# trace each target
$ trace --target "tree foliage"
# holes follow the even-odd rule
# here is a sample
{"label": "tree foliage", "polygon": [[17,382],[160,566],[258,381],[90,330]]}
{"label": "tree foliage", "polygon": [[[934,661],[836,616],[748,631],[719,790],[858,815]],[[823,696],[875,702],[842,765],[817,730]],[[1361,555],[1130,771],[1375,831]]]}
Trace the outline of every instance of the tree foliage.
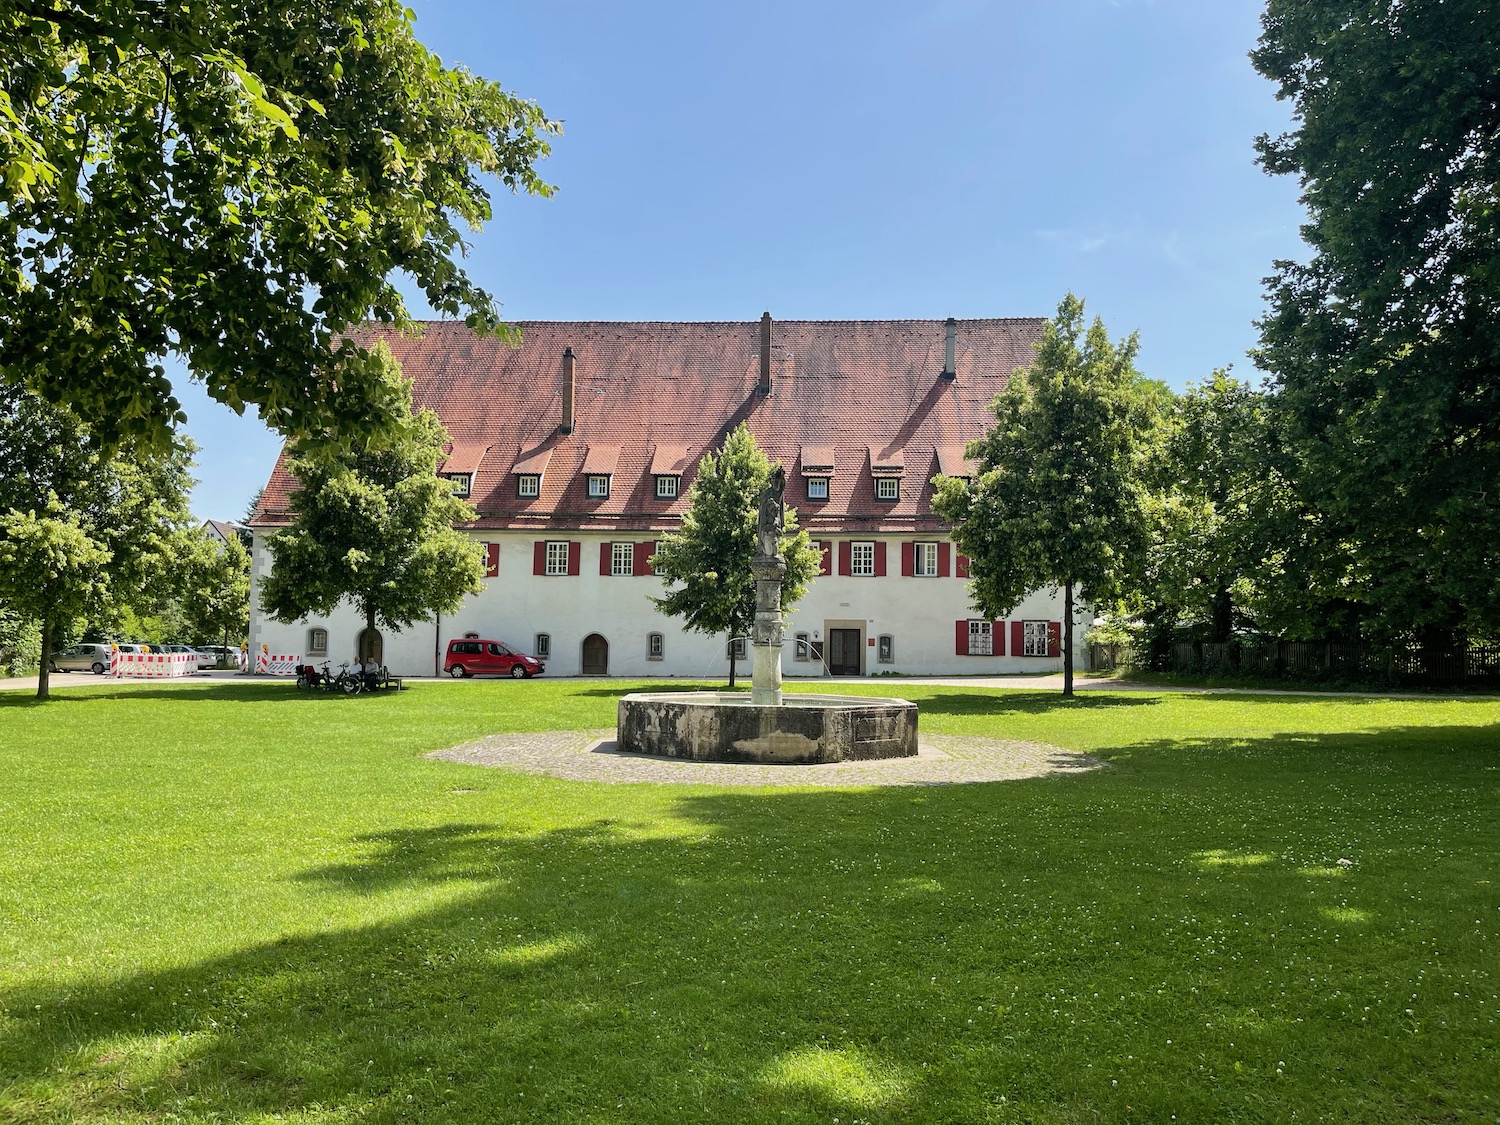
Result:
{"label": "tree foliage", "polygon": [[[667,615],[681,618],[690,631],[733,638],[747,636],[755,616],[755,578],[750,564],[756,553],[759,497],[765,489],[774,466],[743,423],[728,435],[718,455],[706,454],[700,461],[680,530],[661,539],[651,564],[668,588],[664,596],[652,600]],[[787,506],[781,548],[787,566],[781,593],[784,614],[801,599],[820,567],[821,553],[810,544],[806,531],[797,530],[795,509]],[[731,658],[731,686],[734,681],[734,664]]]}
{"label": "tree foliage", "polygon": [[412,15],[399,0],[267,0],[253,5],[217,0],[7,0],[0,16],[0,381],[34,388],[51,402],[71,404],[103,440],[131,436],[163,447],[183,416],[161,362],[175,352],[212,397],[238,411],[254,403],[265,421],[285,434],[342,438],[401,420],[401,406],[375,355],[343,334],[368,318],[406,327],[411,321],[391,275],[409,276],[440,315],[463,316],[478,332],[505,333],[494,299],[458,268],[465,228],[475,229],[492,215],[483,177],[494,176],[512,190],[551,194],[534,170],[557,128],[539,108],[464,70],[444,67],[414,36]]}
{"label": "tree foliage", "polygon": [[[98,448],[93,435],[67,408],[54,407],[33,394],[11,387],[0,389],[0,463],[8,467],[0,479],[0,602],[13,612],[39,621],[44,656],[77,616],[106,613],[132,601],[150,600],[169,587],[174,545],[192,519],[187,509],[191,446],[176,443],[168,454],[128,446],[105,453]],[[48,666],[42,659],[37,697],[48,696]]]}
{"label": "tree foliage", "polygon": [[288,445],[289,466],[298,483],[291,500],[292,523],[269,538],[274,564],[259,594],[263,610],[278,621],[291,622],[313,614],[328,616],[347,598],[372,630],[380,626],[401,630],[437,612],[454,613],[465,595],[482,591],[483,562],[481,548],[455,527],[474,520],[475,508],[452,493],[452,484],[435,474],[447,435],[433,411],[411,412],[410,390],[388,350],[379,349],[386,377],[405,398],[406,420],[398,432],[353,451],[326,448],[315,442],[294,441]]}
{"label": "tree foliage", "polygon": [[1500,622],[1500,278],[1500,8],[1481,0],[1269,0],[1253,65],[1292,103],[1298,126],[1286,135],[1257,141],[1261,164],[1272,174],[1298,176],[1309,217],[1302,231],[1313,253],[1306,262],[1276,262],[1256,361],[1275,377],[1299,477],[1318,510],[1323,551],[1349,555],[1348,588],[1372,635],[1409,630],[1495,630]]}
{"label": "tree foliage", "polygon": [[221,643],[227,646],[231,639],[237,642],[247,636],[250,589],[250,556],[238,536],[232,536],[225,544],[200,534],[195,537],[180,566],[180,607],[187,638],[192,643]]}
{"label": "tree foliage", "polygon": [[1115,345],[1098,319],[1085,331],[1083,302],[1069,293],[1045,330],[1033,365],[1016,371],[993,405],[997,422],[968,451],[980,467],[973,482],[939,476],[933,508],[953,525],[953,539],[968,556],[973,603],[989,617],[1003,617],[1039,586],[1056,586],[1065,592],[1065,693],[1072,694],[1073,594],[1096,604],[1115,600],[1139,573],[1147,545],[1146,459],[1165,390],[1142,379],[1133,365],[1138,345],[1134,334]]}

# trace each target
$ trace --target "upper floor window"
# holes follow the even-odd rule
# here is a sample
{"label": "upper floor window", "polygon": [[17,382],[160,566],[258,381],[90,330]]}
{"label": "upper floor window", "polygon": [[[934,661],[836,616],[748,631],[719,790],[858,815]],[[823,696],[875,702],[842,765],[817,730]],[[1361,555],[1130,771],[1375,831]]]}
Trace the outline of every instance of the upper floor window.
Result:
{"label": "upper floor window", "polygon": [[612,576],[631,576],[634,572],[634,543],[628,542],[612,542],[611,547],[611,568],[610,572]]}
{"label": "upper floor window", "polygon": [[546,545],[545,568],[545,575],[567,575],[569,571],[569,550],[570,544],[566,541],[548,541]]}
{"label": "upper floor window", "polygon": [[661,499],[674,498],[678,496],[679,478],[674,475],[658,475],[656,479],[656,496]]}
{"label": "upper floor window", "polygon": [[592,474],[588,476],[587,488],[589,498],[601,499],[610,496],[610,476],[603,474]]}
{"label": "upper floor window", "polygon": [[875,545],[873,541],[856,541],[851,543],[850,566],[850,572],[852,576],[875,576]]}
{"label": "upper floor window", "polygon": [[536,498],[539,494],[540,476],[536,474],[520,474],[517,479],[517,496],[523,498]]}
{"label": "upper floor window", "polygon": [[897,501],[900,497],[900,479],[896,477],[878,477],[875,481],[875,491],[876,499],[884,501]]}
{"label": "upper floor window", "polygon": [[464,497],[470,495],[472,475],[467,473],[444,474],[444,476],[451,484],[454,495]]}
{"label": "upper floor window", "polygon": [[933,577],[938,576],[938,544],[934,542],[920,542],[915,544],[914,555],[914,575]]}
{"label": "upper floor window", "polygon": [[1024,621],[1023,626],[1023,647],[1021,655],[1046,657],[1049,651],[1048,634],[1048,623],[1044,621]]}
{"label": "upper floor window", "polygon": [[806,495],[808,500],[827,500],[829,495],[829,477],[808,477],[806,481]]}

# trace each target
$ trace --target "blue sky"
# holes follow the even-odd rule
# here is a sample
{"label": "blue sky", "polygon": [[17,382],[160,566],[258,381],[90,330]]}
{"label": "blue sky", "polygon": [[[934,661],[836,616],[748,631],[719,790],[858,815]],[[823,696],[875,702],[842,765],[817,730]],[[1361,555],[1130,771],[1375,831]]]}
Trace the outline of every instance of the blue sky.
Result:
{"label": "blue sky", "polygon": [[[1051,316],[1065,291],[1077,292],[1115,337],[1141,332],[1140,370],[1179,388],[1229,363],[1245,378],[1272,260],[1300,255],[1295,182],[1267,177],[1253,162],[1253,137],[1289,128],[1289,112],[1246,59],[1258,35],[1261,4],[1248,0],[940,0],[930,2],[603,3],[561,0],[517,8],[478,0],[413,0],[419,37],[438,54],[534,99],[565,128],[542,172],[559,190],[551,201],[495,194],[496,219],[474,238],[467,268],[516,319],[754,320],[765,309],[778,318]],[[178,380],[200,454],[193,508],[201,518],[237,518],[270,471],[281,441],[252,418],[239,418]]]}

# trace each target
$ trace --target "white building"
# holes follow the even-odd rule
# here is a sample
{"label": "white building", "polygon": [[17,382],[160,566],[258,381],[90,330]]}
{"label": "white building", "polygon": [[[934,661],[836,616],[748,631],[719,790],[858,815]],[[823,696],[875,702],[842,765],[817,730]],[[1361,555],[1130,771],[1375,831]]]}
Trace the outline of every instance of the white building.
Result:
{"label": "white building", "polygon": [[[487,587],[452,616],[377,638],[383,660],[395,675],[438,675],[448,640],[471,634],[497,639],[545,659],[548,675],[721,677],[727,669],[726,639],[684,632],[649,601],[663,589],[648,565],[656,538],[678,527],[698,460],[743,420],[765,451],[787,469],[786,500],[824,551],[823,573],[788,615],[785,676],[984,674],[1059,670],[1062,602],[1057,591],[1036,591],[1002,623],[977,619],[969,603],[964,565],[930,506],[934,474],[965,475],[964,444],[981,436],[992,418],[988,407],[1015,369],[1031,362],[1043,319],[773,323],[768,313],[757,323],[525,322],[520,347],[475,338],[460,324],[432,323],[419,338],[383,335],[413,384],[413,400],[438,412],[453,441],[440,470],[479,510],[469,534],[486,545]],[[268,543],[287,519],[292,480],[278,462],[253,523],[251,650],[352,661],[365,623],[351,606],[327,618],[282,625],[259,613],[258,587],[273,563]]]}

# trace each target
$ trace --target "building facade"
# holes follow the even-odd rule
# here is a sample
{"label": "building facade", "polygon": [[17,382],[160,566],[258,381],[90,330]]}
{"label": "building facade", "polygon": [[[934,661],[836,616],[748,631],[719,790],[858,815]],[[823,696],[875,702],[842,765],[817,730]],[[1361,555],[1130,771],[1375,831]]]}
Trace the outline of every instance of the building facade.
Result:
{"label": "building facade", "polygon": [[[468,531],[486,552],[485,589],[450,616],[375,638],[383,660],[395,675],[439,675],[448,641],[473,634],[537,654],[551,675],[722,677],[728,669],[731,641],[685,632],[651,603],[664,589],[648,563],[657,539],[679,526],[698,461],[742,421],[787,474],[786,500],[823,552],[822,573],[786,617],[785,676],[988,674],[1053,671],[1061,667],[1062,599],[1055,590],[1036,590],[1004,622],[980,619],[969,604],[966,563],[931,508],[933,475],[969,475],[963,448],[988,428],[991,403],[1016,368],[1030,363],[1043,319],[773,322],[768,313],[757,323],[523,322],[519,347],[474,338],[461,324],[432,323],[417,337],[380,333],[412,382],[414,403],[436,410],[452,440],[437,470],[478,508]],[[258,590],[271,565],[274,534],[288,522],[292,480],[278,461],[253,522],[251,649],[337,662],[354,659],[365,624],[351,606],[324,618],[281,625],[258,611]],[[748,640],[737,646],[748,676]]]}

